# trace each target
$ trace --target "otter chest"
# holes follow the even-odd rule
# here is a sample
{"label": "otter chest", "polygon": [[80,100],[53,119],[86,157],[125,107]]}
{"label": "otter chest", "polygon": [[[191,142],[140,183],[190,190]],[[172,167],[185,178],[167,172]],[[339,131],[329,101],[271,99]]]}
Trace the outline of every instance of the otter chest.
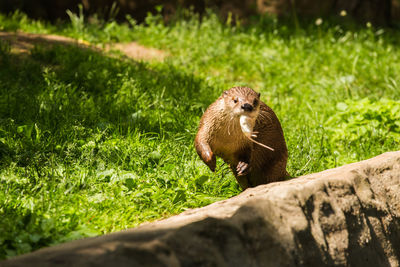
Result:
{"label": "otter chest", "polygon": [[215,131],[211,139],[210,146],[212,151],[218,156],[222,158],[226,161],[230,163],[234,163],[239,152],[250,148],[251,142],[246,138],[241,130],[239,125],[235,126],[221,128],[217,131]]}

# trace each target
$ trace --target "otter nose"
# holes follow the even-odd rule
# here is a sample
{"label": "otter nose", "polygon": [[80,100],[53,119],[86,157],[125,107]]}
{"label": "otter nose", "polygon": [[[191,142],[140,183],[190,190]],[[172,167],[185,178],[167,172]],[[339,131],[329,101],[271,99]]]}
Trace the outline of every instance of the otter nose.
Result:
{"label": "otter nose", "polygon": [[246,103],[241,106],[241,107],[243,110],[251,112],[253,110],[253,106],[250,104]]}

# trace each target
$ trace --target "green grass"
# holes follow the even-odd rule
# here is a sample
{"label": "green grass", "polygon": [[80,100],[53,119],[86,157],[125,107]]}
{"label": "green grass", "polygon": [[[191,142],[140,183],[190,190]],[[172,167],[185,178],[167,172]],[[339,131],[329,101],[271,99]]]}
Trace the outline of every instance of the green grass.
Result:
{"label": "green grass", "polygon": [[300,30],[271,18],[259,17],[245,26],[227,25],[211,13],[199,20],[197,15],[184,12],[179,18],[165,26],[159,15],[148,16],[145,25],[137,25],[131,19],[129,24],[121,24],[70,14],[72,23],[52,25],[31,20],[21,13],[0,16],[0,30],[20,30],[39,33],[56,33],[95,43],[136,40],[143,44],[167,50],[171,57],[163,62],[146,63],[69,46],[36,46],[28,56],[12,54],[6,42],[0,42],[0,229],[0,258],[10,257],[64,241],[107,233],[135,226],[142,222],[154,220],[238,194],[240,190],[228,168],[219,161],[216,174],[211,173],[198,157],[192,145],[198,122],[205,108],[217,98],[222,91],[234,85],[247,85],[261,92],[262,99],[275,110],[282,123],[289,150],[288,172],[295,176],[315,172],[371,157],[387,151],[398,150],[400,97],[400,53],[397,42],[400,34],[393,31],[370,28],[349,29],[343,26],[324,23],[320,26],[310,23],[301,25]]}

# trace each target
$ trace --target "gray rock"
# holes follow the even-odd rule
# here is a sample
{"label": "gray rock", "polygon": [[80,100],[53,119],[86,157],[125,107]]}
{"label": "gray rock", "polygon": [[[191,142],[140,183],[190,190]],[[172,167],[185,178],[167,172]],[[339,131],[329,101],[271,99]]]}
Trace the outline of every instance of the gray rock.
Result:
{"label": "gray rock", "polygon": [[400,256],[400,152],[389,152],[368,160],[282,182],[259,186],[255,188],[248,189],[238,196],[212,204],[206,207],[187,211],[179,215],[160,221],[143,225],[137,228],[104,236],[76,241],[44,249],[0,263],[1,266],[192,266],[380,266],[399,266]]}

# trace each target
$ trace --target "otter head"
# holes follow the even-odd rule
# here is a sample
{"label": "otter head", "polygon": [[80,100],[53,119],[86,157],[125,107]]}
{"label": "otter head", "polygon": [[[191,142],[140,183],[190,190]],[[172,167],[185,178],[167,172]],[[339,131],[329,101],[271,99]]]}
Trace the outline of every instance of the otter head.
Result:
{"label": "otter head", "polygon": [[253,89],[246,87],[235,87],[223,92],[223,97],[226,111],[230,112],[233,116],[238,117],[244,116],[255,119],[258,115],[260,107],[259,102],[260,104],[260,93],[255,92]]}

